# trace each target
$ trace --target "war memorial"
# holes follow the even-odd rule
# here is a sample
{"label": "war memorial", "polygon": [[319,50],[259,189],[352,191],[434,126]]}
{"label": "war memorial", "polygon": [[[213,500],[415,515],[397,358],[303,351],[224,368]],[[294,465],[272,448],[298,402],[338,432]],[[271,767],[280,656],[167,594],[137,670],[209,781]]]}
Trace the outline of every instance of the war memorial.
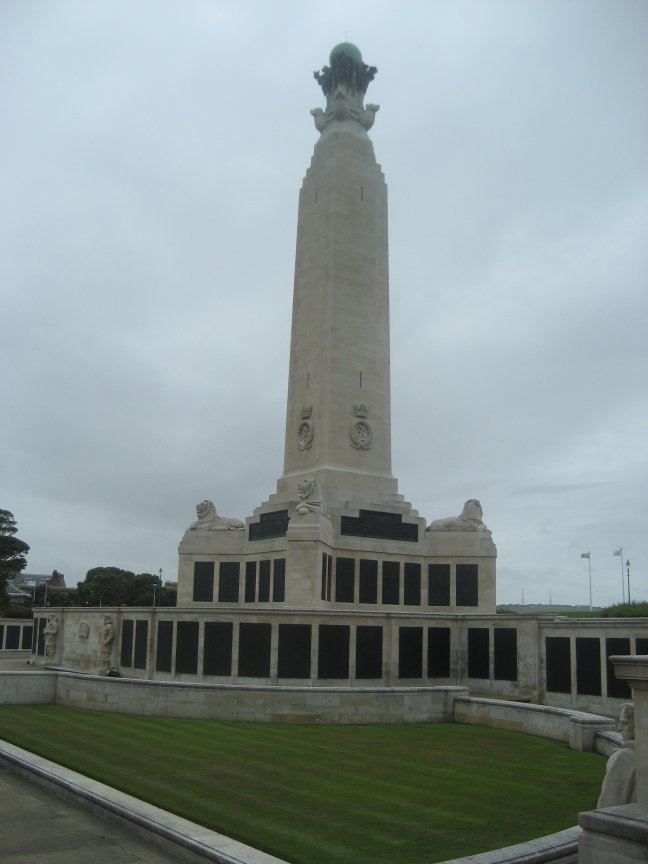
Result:
{"label": "war memorial", "polygon": [[[377,70],[365,64],[357,47],[345,42],[333,49],[328,66],[316,74],[326,105],[311,111],[319,136],[299,197],[284,462],[276,489],[243,520],[219,514],[228,505],[216,496],[199,503],[179,544],[177,608],[48,609],[35,614],[32,659],[59,673],[52,699],[78,707],[160,715],[279,722],[468,722],[529,731],[609,755],[620,741],[608,739],[624,704],[634,697],[637,711],[637,764],[648,766],[648,657],[648,626],[643,620],[568,620],[556,616],[496,615],[496,547],[478,499],[457,502],[457,513],[426,521],[400,493],[391,466],[390,364],[387,189],[369,134],[379,108],[364,99]],[[648,771],[638,773],[636,810],[610,818],[585,813],[581,862],[646,861],[645,854]],[[571,855],[523,860],[577,860]],[[26,681],[23,701],[33,699]],[[624,853],[613,851],[624,836]]]}

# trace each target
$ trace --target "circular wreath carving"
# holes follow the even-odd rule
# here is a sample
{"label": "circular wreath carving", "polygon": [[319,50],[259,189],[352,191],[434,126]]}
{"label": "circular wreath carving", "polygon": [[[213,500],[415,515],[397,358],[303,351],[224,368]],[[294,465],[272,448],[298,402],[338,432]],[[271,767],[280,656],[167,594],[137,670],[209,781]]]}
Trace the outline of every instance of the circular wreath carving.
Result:
{"label": "circular wreath carving", "polygon": [[371,428],[365,420],[357,420],[352,423],[349,431],[351,444],[355,449],[367,450],[371,447],[372,433]]}

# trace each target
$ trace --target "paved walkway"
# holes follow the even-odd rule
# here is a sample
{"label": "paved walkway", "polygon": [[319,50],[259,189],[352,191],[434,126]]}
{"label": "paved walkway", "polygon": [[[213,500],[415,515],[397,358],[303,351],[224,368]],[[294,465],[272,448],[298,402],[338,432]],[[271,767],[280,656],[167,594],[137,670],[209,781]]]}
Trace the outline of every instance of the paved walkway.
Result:
{"label": "paved walkway", "polygon": [[178,856],[166,853],[116,823],[93,814],[81,807],[65,801],[10,770],[0,760],[0,861],[4,864],[141,864],[176,864]]}

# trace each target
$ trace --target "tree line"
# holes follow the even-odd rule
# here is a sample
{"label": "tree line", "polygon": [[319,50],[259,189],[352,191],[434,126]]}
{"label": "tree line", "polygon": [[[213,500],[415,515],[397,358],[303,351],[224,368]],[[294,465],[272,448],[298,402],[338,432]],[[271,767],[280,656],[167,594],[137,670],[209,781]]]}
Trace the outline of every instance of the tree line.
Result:
{"label": "tree line", "polygon": [[98,566],[87,571],[85,579],[75,588],[61,587],[55,584],[40,583],[33,591],[32,604],[19,605],[9,604],[6,589],[7,581],[17,579],[26,566],[29,545],[15,536],[18,529],[13,515],[10,511],[0,509],[0,609],[3,614],[31,617],[31,606],[162,606],[176,606],[176,588],[162,586],[160,576],[149,573],[136,573],[113,566]]}

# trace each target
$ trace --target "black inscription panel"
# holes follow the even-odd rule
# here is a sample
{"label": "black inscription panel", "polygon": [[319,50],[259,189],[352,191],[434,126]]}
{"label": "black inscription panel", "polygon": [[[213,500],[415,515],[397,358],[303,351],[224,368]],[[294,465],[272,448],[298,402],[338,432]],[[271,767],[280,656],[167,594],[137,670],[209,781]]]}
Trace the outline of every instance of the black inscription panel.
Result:
{"label": "black inscription panel", "polygon": [[219,581],[218,602],[238,603],[239,592],[240,562],[221,562],[219,569]]}
{"label": "black inscription panel", "polygon": [[20,625],[7,625],[6,642],[6,649],[18,649],[20,642]]}
{"label": "black inscription panel", "polygon": [[478,596],[478,564],[456,564],[456,606],[468,606],[475,607],[479,605]]}
{"label": "black inscription panel", "polygon": [[275,559],[273,567],[273,581],[272,602],[285,602],[285,573],[286,563],[285,559]]}
{"label": "black inscription panel", "polygon": [[356,627],[356,679],[381,679],[383,674],[382,667],[383,641],[383,628],[379,626],[361,626]]}
{"label": "black inscription panel", "polygon": [[134,624],[133,620],[127,619],[122,621],[121,636],[120,665],[127,668],[132,667],[132,654],[133,642]]}
{"label": "black inscription panel", "polygon": [[245,593],[244,597],[246,603],[254,603],[256,599],[256,577],[257,561],[246,561],[245,580]]}
{"label": "black inscription panel", "polygon": [[648,654],[648,638],[640,637],[636,639],[636,655],[644,655]]}
{"label": "black inscription panel", "polygon": [[359,567],[359,603],[376,604],[378,597],[377,581],[378,571],[378,562],[374,560],[361,559]]}
{"label": "black inscription panel", "polygon": [[289,515],[288,510],[282,510],[261,514],[260,519],[258,523],[249,523],[249,541],[267,539],[285,536],[287,532],[289,521]]}
{"label": "black inscription panel", "polygon": [[632,693],[631,689],[627,682],[616,677],[614,666],[609,657],[619,655],[630,655],[631,650],[629,638],[607,638],[606,643],[607,683],[607,696],[615,698],[632,699]]}
{"label": "black inscription panel", "polygon": [[318,678],[323,679],[349,679],[349,663],[350,629],[349,625],[319,625]]}
{"label": "black inscription panel", "polygon": [[259,576],[259,591],[258,602],[270,602],[271,563],[271,559],[260,561]]}
{"label": "black inscription panel", "polygon": [[194,569],[193,601],[197,602],[213,602],[214,580],[214,562],[194,562]]}
{"label": "black inscription panel", "polygon": [[243,677],[254,677],[265,678],[269,677],[270,671],[271,625],[263,623],[241,623],[239,630],[239,645],[238,676]]}
{"label": "black inscription panel", "polygon": [[176,642],[176,673],[197,674],[198,662],[198,650],[199,628],[198,622],[188,621],[180,621],[177,623]]}
{"label": "black inscription panel", "polygon": [[404,605],[417,606],[421,605],[421,564],[406,562],[404,565]]}
{"label": "black inscription panel", "polygon": [[399,678],[422,678],[422,669],[423,627],[399,627]]}
{"label": "black inscription panel", "polygon": [[418,524],[403,523],[402,515],[386,512],[365,510],[361,509],[359,517],[341,516],[341,534],[351,536],[414,542],[418,542]]}
{"label": "black inscription panel", "polygon": [[428,632],[428,677],[433,678],[446,678],[450,677],[450,639],[451,633],[450,628],[443,627],[429,627]]}
{"label": "black inscription panel", "polygon": [[145,669],[146,665],[148,645],[148,621],[141,619],[136,621],[135,630],[134,668],[141,669]]}
{"label": "black inscription panel", "polygon": [[171,673],[172,669],[172,653],[173,631],[173,621],[158,621],[157,632],[156,663],[156,671]]}
{"label": "black inscription panel", "polygon": [[0,649],[4,647],[3,639],[4,641],[4,625],[0,624]]}
{"label": "black inscription panel", "polygon": [[548,692],[563,693],[571,694],[571,674],[570,637],[546,637],[545,643],[546,659],[546,687]]}
{"label": "black inscription panel", "polygon": [[400,562],[384,561],[382,565],[382,603],[388,605],[398,605],[400,601]]}
{"label": "black inscription panel", "polygon": [[496,627],[494,630],[494,678],[498,680],[518,681],[517,656],[517,630],[514,628],[504,628]]}
{"label": "black inscription panel", "polygon": [[450,563],[437,563],[428,565],[428,606],[450,606]]}
{"label": "black inscription panel", "polygon": [[354,603],[355,576],[355,560],[351,558],[346,558],[336,557],[335,601],[338,602]]}
{"label": "black inscription panel", "polygon": [[38,619],[38,637],[35,641],[35,645],[37,645],[37,650],[38,656],[42,656],[44,653],[44,631],[46,624],[46,618],[43,617]]}
{"label": "black inscription panel", "polygon": [[311,657],[311,626],[306,624],[279,624],[278,667],[277,673],[279,678],[309,679],[311,675],[310,669]]}
{"label": "black inscription panel", "polygon": [[218,622],[210,621],[205,623],[204,641],[203,674],[217,676],[230,676],[232,668],[232,646],[233,626],[232,622]]}
{"label": "black inscription panel", "polygon": [[468,628],[468,677],[482,679],[489,679],[489,632],[488,628]]}
{"label": "black inscription panel", "polygon": [[24,626],[22,634],[22,649],[31,649],[32,645],[32,640],[33,626]]}
{"label": "black inscription panel", "polygon": [[601,695],[601,672],[600,639],[592,637],[577,637],[576,642],[576,675],[577,693],[581,695]]}

